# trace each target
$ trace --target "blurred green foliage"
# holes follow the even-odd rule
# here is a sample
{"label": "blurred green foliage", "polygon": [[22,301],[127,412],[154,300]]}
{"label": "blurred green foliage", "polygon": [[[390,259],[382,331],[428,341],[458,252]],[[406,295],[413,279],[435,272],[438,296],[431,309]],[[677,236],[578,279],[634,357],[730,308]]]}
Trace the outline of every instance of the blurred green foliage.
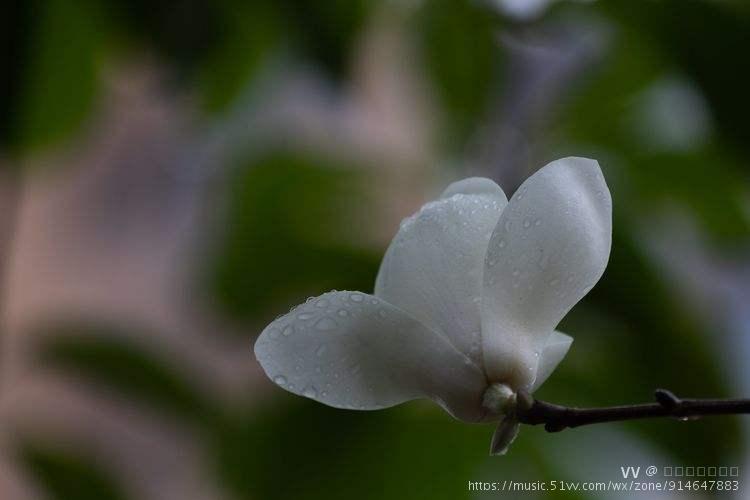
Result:
{"label": "blurred green foliage", "polygon": [[381,257],[377,253],[352,245],[347,228],[355,221],[348,207],[366,204],[362,176],[351,169],[325,158],[317,158],[313,155],[280,151],[268,153],[236,169],[228,208],[227,231],[218,247],[221,252],[212,259],[214,267],[211,273],[215,296],[228,314],[240,320],[257,320],[259,315],[272,310],[279,304],[295,305],[299,300],[299,291],[306,290],[311,294],[326,289],[370,289]]}
{"label": "blurred green foliage", "polygon": [[18,118],[10,132],[21,151],[52,145],[67,137],[81,125],[91,109],[97,85],[97,64],[106,31],[105,20],[95,1],[81,0],[70,1],[60,0],[49,0],[37,5],[38,12],[34,12],[35,24],[32,30],[29,59],[22,78],[23,85],[19,97]]}
{"label": "blurred green foliage", "polygon": [[33,438],[28,441],[19,445],[18,456],[19,461],[31,471],[45,490],[50,500],[123,500],[127,498],[122,489],[106,470],[101,467],[90,457],[77,456],[70,450],[60,450],[33,443]]}
{"label": "blurred green foliage", "polygon": [[428,0],[413,20],[414,29],[420,39],[427,66],[449,118],[446,125],[446,141],[456,147],[466,140],[479,120],[486,118],[487,108],[491,97],[497,93],[500,81],[498,77],[502,66],[503,54],[496,40],[498,24],[485,6],[470,0]]}
{"label": "blurred green foliage", "polygon": [[41,333],[47,339],[37,350],[38,361],[46,367],[68,374],[83,382],[89,381],[140,404],[145,408],[156,409],[172,416],[180,417],[195,423],[203,423],[214,418],[214,407],[189,380],[187,373],[182,373],[168,360],[151,353],[128,338],[121,328],[92,321],[67,322],[51,326]]}
{"label": "blurred green foliage", "polygon": [[[663,386],[690,396],[728,396],[728,382],[707,335],[639,247],[637,237],[644,217],[656,207],[676,202],[688,208],[717,243],[734,246],[750,234],[743,208],[750,143],[746,84],[750,60],[740,54],[750,35],[750,12],[738,4],[702,1],[635,2],[616,0],[583,5],[557,4],[543,20],[526,24],[502,21],[472,0],[427,0],[414,10],[410,25],[443,110],[448,154],[463,150],[487,117],[488,103],[501,88],[508,69],[496,39],[499,28],[521,32],[577,12],[612,24],[615,34],[603,60],[576,80],[574,89],[556,112],[550,128],[548,150],[613,159],[613,168],[602,161],[606,171],[622,181],[613,195],[616,215],[612,256],[603,280],[559,327],[576,336],[574,347],[556,374],[541,388],[540,397],[572,405],[596,405],[648,400],[654,387]],[[132,343],[109,326],[82,324],[57,325],[58,335],[40,347],[39,357],[45,366],[107,388],[144,406],[183,420],[206,436],[217,479],[238,499],[329,498],[470,498],[464,479],[513,473],[534,480],[559,478],[560,472],[542,449],[555,439],[536,429],[524,429],[507,460],[486,458],[490,427],[460,425],[430,405],[418,403],[367,414],[334,410],[278,391],[264,409],[241,401],[236,408],[223,408],[200,392],[171,362]],[[198,89],[208,111],[225,111],[270,60],[280,56],[317,65],[337,84],[346,84],[353,49],[375,7],[371,1],[220,1],[208,5],[190,1],[159,4],[113,0],[48,0],[9,16],[28,29],[8,31],[18,43],[11,59],[5,61],[7,80],[2,143],[25,154],[73,136],[88,115],[97,94],[97,75],[106,52],[153,48],[169,65],[175,84]],[[237,160],[230,172],[223,231],[215,251],[202,270],[207,292],[221,313],[247,327],[248,338],[257,334],[257,326],[309,295],[334,288],[371,290],[382,249],[368,249],[350,238],[353,222],[347,207],[367,205],[367,179],[339,160],[293,148]],[[626,125],[635,98],[656,81],[673,73],[692,79],[708,102],[717,129],[708,142],[687,151],[656,151],[643,146]],[[737,419],[727,419],[719,425],[710,420],[675,425],[670,421],[626,423],[620,427],[658,448],[674,463],[703,464],[736,462],[743,447]],[[19,458],[55,499],[124,499],[107,474],[83,458],[21,442]]]}

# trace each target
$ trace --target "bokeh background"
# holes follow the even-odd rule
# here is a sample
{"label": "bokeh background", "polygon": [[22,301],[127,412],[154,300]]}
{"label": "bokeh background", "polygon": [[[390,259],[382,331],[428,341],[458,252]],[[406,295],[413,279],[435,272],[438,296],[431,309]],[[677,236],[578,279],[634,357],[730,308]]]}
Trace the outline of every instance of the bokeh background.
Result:
{"label": "bokeh background", "polygon": [[[612,259],[601,281],[560,325],[576,339],[565,361],[537,395],[571,406],[648,401],[658,386],[692,397],[750,396],[750,181],[750,97],[750,4],[738,1],[358,0],[184,0],[156,3],[140,0],[31,0],[2,7],[0,120],[0,498],[14,500],[61,499],[94,500],[452,499],[498,497],[468,491],[468,481],[528,480],[602,481],[620,478],[620,466],[738,466],[745,482],[750,474],[749,419],[730,417],[680,423],[666,420],[596,426],[553,434],[525,427],[507,457],[487,457],[492,427],[460,424],[430,403],[415,402],[380,412],[338,411],[286,393],[268,382],[252,355],[252,342],[268,322],[305,298],[335,288],[371,291],[381,256],[400,221],[454,180],[471,174],[492,177],[510,194],[529,174],[554,158],[570,155],[598,158],[615,199]],[[644,498],[709,498],[712,494],[683,492]],[[750,498],[748,485],[732,498]],[[566,492],[561,498],[594,498]]]}

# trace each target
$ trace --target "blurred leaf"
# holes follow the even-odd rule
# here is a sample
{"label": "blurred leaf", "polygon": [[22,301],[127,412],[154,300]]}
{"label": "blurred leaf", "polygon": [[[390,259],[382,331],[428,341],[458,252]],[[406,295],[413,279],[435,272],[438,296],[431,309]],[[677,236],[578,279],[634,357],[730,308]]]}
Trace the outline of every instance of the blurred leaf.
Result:
{"label": "blurred leaf", "polygon": [[601,2],[603,7],[614,15],[630,29],[637,31],[642,37],[652,41],[669,60],[678,65],[684,73],[695,79],[709,100],[723,134],[733,142],[734,146],[746,152],[750,151],[750,130],[746,125],[746,118],[750,113],[750,101],[747,97],[747,79],[750,75],[750,59],[738,53],[736,48],[746,46],[750,36],[750,9],[745,5],[726,2],[669,0],[650,3],[648,9],[628,0]]}
{"label": "blurred leaf", "polygon": [[23,149],[46,147],[58,143],[77,131],[91,107],[97,90],[97,59],[102,50],[107,28],[106,18],[93,0],[48,0],[39,3],[40,12],[35,18],[37,22],[34,28],[32,52],[24,82],[24,90],[19,111],[19,142]]}
{"label": "blurred leaf", "polygon": [[0,16],[0,43],[5,49],[0,54],[0,72],[3,76],[0,80],[0,153],[6,155],[10,152],[16,153],[17,143],[19,134],[18,127],[20,97],[24,91],[23,84],[25,66],[23,62],[27,60],[31,49],[32,27],[34,20],[33,13],[37,3],[32,0],[23,2],[8,2],[3,8],[3,12]]}
{"label": "blurred leaf", "polygon": [[497,85],[497,78],[502,57],[495,38],[496,22],[488,9],[471,0],[426,0],[420,9],[415,28],[420,36],[428,67],[449,117],[447,134],[451,143],[456,136],[464,137],[472,131],[481,115],[486,111],[493,85]]}
{"label": "blurred leaf", "polygon": [[219,244],[212,271],[212,286],[221,306],[231,315],[240,319],[256,319],[258,313],[276,309],[283,302],[298,304],[303,293],[321,293],[335,287],[341,289],[371,289],[381,256],[352,245],[350,228],[353,222],[348,206],[362,206],[362,187],[352,170],[313,156],[289,153],[273,153],[238,170],[231,184],[226,231]]}
{"label": "blurred leaf", "polygon": [[45,366],[61,370],[79,377],[86,383],[103,386],[118,396],[127,397],[148,407],[190,420],[202,423],[213,418],[212,404],[199,393],[199,389],[175,369],[170,362],[140,348],[131,340],[127,340],[111,328],[82,323],[78,325],[70,324],[56,327],[42,337],[47,339],[39,347],[37,356]]}
{"label": "blurred leaf", "polygon": [[146,0],[99,0],[105,10],[118,20],[119,36],[123,38],[127,48],[145,46],[148,52],[157,51],[171,67],[171,74],[181,80],[191,82],[197,70],[211,51],[225,35],[220,28],[221,10],[222,2],[203,2],[199,0],[170,0],[159,2],[153,2]]}
{"label": "blurred leaf", "polygon": [[321,64],[333,76],[343,77],[347,72],[352,50],[356,45],[356,39],[363,27],[372,8],[377,2],[370,0],[330,0],[326,1],[306,0],[280,0],[274,3],[284,15],[290,35],[297,49]]}
{"label": "blurred leaf", "polygon": [[[403,498],[432,500],[474,498],[465,481],[479,473],[482,464],[491,463],[487,453],[493,426],[473,426],[457,422],[429,403],[411,403],[395,408],[374,412],[343,411],[289,396],[284,402],[260,411],[254,407],[253,414],[235,418],[233,422],[222,426],[216,442],[218,463],[222,483],[228,485],[237,498],[248,499],[362,499]],[[524,453],[524,444],[514,450],[520,460]],[[495,462],[495,467],[502,467],[502,463]]]}
{"label": "blurred leaf", "polygon": [[695,152],[691,154],[670,154],[634,155],[633,167],[629,169],[639,202],[633,204],[638,208],[637,213],[642,216],[654,211],[654,203],[672,202],[678,200],[692,211],[706,232],[718,241],[737,242],[750,236],[750,228],[742,206],[746,189],[741,170],[735,163],[718,149],[714,148],[703,152]]}
{"label": "blurred leaf", "polygon": [[205,102],[209,110],[220,110],[229,105],[251,79],[268,54],[280,43],[283,36],[280,13],[274,4],[262,1],[256,2],[246,2],[230,0],[219,4],[224,8],[221,17],[221,31],[223,35],[209,54],[198,75],[198,80],[202,87]]}
{"label": "blurred leaf", "polygon": [[71,451],[62,451],[47,447],[29,443],[24,443],[18,450],[19,459],[29,474],[35,478],[50,500],[122,500],[126,498],[121,488],[114,479],[96,464],[95,460],[74,455]]}

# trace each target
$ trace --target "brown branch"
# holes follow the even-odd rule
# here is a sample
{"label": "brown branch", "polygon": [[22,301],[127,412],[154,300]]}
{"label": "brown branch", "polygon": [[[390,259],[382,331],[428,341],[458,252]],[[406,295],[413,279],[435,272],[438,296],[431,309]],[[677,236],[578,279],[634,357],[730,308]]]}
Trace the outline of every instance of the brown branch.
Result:
{"label": "brown branch", "polygon": [[594,408],[579,408],[562,406],[534,399],[528,393],[519,393],[516,417],[519,422],[529,425],[538,425],[543,424],[548,432],[558,432],[564,429],[599,423],[662,417],[671,417],[683,420],[695,419],[712,415],[750,414],[750,399],[681,399],[668,390],[658,389],[655,392],[656,403],[641,404]]}

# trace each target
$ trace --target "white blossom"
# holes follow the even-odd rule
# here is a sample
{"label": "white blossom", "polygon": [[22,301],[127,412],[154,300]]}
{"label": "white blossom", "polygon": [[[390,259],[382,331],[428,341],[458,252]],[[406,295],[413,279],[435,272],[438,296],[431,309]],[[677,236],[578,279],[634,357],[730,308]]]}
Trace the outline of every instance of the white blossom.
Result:
{"label": "white blossom", "polygon": [[573,338],[554,329],[563,317],[597,283],[607,264],[611,243],[611,197],[597,161],[572,157],[551,162],[526,180],[508,202],[503,190],[489,178],[468,178],[450,185],[438,200],[425,204],[419,212],[405,219],[386,253],[378,274],[373,295],[355,291],[333,291],[309,300],[266,326],[255,345],[255,354],[269,378],[284,389],[337,408],[370,410],[386,408],[413,399],[430,398],[456,418],[466,422],[500,421],[492,446],[493,453],[503,453],[518,431],[518,424],[513,417],[517,392],[533,393],[550,375],[567,353]]}

